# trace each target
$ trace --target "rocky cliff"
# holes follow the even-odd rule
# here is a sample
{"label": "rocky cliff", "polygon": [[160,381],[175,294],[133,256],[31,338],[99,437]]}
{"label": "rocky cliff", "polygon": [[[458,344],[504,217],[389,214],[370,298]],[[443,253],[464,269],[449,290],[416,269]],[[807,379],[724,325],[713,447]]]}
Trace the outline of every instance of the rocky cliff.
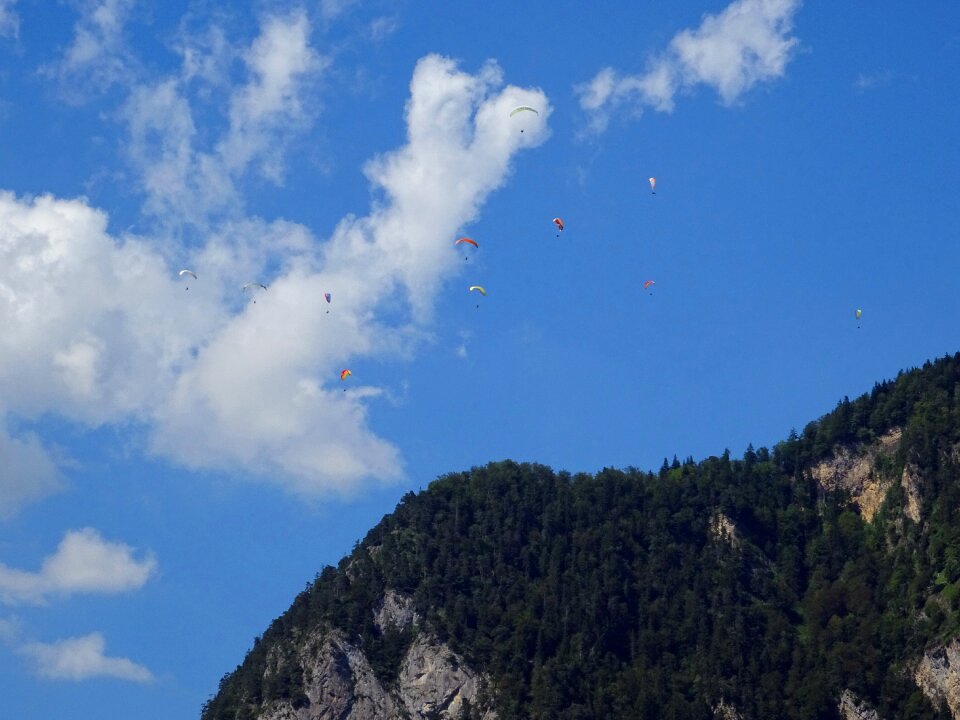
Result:
{"label": "rocky cliff", "polygon": [[[418,619],[410,599],[389,589],[372,610],[374,621],[381,629],[414,630],[415,636],[402,659],[396,680],[387,688],[378,678],[362,648],[349,641],[341,630],[330,630],[309,634],[299,642],[294,661],[302,681],[303,694],[295,700],[271,701],[257,709],[255,717],[261,720],[450,720],[463,717],[467,708],[474,708],[473,717],[492,720],[497,716],[478,699],[481,677],[444,643],[429,633],[414,626]],[[263,681],[267,683],[283,661],[276,653],[268,659]]]}
{"label": "rocky cliff", "polygon": [[919,687],[935,706],[948,708],[953,718],[960,719],[960,639],[955,638],[948,643],[929,649],[920,659],[916,666],[914,678]]}
{"label": "rocky cliff", "polygon": [[[843,489],[850,493],[852,500],[866,521],[871,522],[895,479],[881,469],[883,461],[892,460],[898,451],[902,437],[902,429],[896,428],[885,434],[874,443],[855,446],[839,446],[835,448],[832,457],[814,465],[811,469],[811,475],[826,490]],[[901,473],[900,482],[906,493],[907,502],[903,509],[906,516],[918,523],[920,515],[919,498],[916,482],[916,470],[907,465]]]}

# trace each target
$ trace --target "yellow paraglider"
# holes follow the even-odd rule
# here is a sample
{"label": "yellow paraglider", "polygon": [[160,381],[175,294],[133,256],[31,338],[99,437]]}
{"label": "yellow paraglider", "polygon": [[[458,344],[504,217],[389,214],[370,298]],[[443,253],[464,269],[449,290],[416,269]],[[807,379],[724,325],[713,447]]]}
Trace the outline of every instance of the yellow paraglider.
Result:
{"label": "yellow paraglider", "polygon": [[[511,118],[519,113],[524,112],[532,112],[537,115],[539,115],[539,113],[536,109],[529,106],[518,106],[511,111],[510,116]],[[523,133],[525,129],[521,128],[520,132]]]}
{"label": "yellow paraglider", "polygon": [[[470,286],[469,290],[470,292],[475,291],[479,292],[482,295],[486,297],[487,293],[484,287],[475,285],[474,286]],[[477,310],[479,307],[479,303],[476,306]]]}

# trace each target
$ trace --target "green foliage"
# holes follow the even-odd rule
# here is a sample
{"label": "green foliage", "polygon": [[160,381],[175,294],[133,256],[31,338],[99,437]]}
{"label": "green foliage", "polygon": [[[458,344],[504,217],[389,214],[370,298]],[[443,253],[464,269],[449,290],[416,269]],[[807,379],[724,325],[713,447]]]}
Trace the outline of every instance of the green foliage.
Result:
{"label": "green foliage", "polygon": [[[557,473],[541,465],[501,462],[441,477],[420,494],[409,493],[336,568],[325,568],[254,645],[243,664],[221,681],[219,691],[203,708],[203,720],[253,718],[265,702],[284,699],[301,706],[306,700],[296,650],[305,633],[335,627],[363,648],[381,682],[390,687],[417,629],[379,631],[371,611],[388,587],[412,597],[422,623],[490,678],[488,691],[501,718],[713,718],[712,708],[722,698],[747,717],[834,718],[839,693],[848,686],[888,718],[941,718],[911,680],[907,665],[932,642],[960,631],[960,485],[953,449],[960,440],[960,354],[903,374],[855,400],[843,399],[835,410],[771,449],[749,447],[741,460],[728,453],[700,461],[665,461],[657,473],[605,469],[595,475]],[[896,456],[879,458],[873,472],[892,483],[886,504],[868,525],[844,493],[827,493],[810,477],[809,466],[830,456],[837,446],[875,441],[895,427],[904,429]],[[922,519],[918,525],[902,517],[905,492],[898,481],[905,468],[920,480]],[[722,514],[737,528],[734,539],[718,539],[711,524]],[[484,702],[465,707],[465,717],[479,716]]]}

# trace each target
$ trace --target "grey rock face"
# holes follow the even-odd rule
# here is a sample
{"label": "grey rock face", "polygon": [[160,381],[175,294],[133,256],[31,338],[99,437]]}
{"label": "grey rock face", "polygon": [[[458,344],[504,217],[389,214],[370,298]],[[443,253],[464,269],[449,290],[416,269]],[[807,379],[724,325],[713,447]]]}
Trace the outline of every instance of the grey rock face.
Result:
{"label": "grey rock face", "polygon": [[287,701],[272,704],[263,709],[259,717],[264,720],[371,720],[396,717],[396,710],[392,699],[380,684],[362,651],[346,640],[340,632],[332,631],[323,635],[310,637],[300,648],[299,659],[304,674],[304,692],[309,701],[308,706],[295,708]]}
{"label": "grey rock face", "polygon": [[919,661],[914,672],[914,679],[921,690],[936,707],[942,707],[945,703],[953,718],[960,720],[960,639],[954,639],[949,643],[926,652]]}
{"label": "grey rock face", "polygon": [[[461,659],[444,644],[426,634],[421,634],[416,639],[404,659],[398,681],[398,691],[400,699],[412,718],[419,720],[439,712],[441,718],[459,718],[465,700],[475,703],[479,687],[477,675],[463,664]],[[496,717],[491,712],[484,717]]]}
{"label": "grey rock face", "polygon": [[398,630],[402,630],[419,622],[419,617],[413,607],[412,599],[389,589],[374,609],[374,620],[381,632],[385,631],[389,626]]}
{"label": "grey rock face", "polygon": [[[425,720],[429,717],[453,720],[460,717],[465,701],[477,708],[480,679],[448,646],[426,632],[418,633],[402,660],[395,686],[387,689],[379,681],[362,649],[336,629],[306,636],[299,644],[295,661],[302,670],[306,700],[274,702],[262,707],[257,717],[261,720]],[[402,630],[417,624],[419,619],[413,608],[412,599],[389,590],[372,610],[378,627],[382,630],[391,627]],[[281,659],[274,657],[267,662],[266,678],[276,672]],[[496,715],[491,709],[484,709],[483,720],[495,720]]]}
{"label": "grey rock face", "polygon": [[843,720],[880,720],[877,712],[866,703],[858,698],[851,690],[845,689],[841,695],[838,707],[840,715]]}

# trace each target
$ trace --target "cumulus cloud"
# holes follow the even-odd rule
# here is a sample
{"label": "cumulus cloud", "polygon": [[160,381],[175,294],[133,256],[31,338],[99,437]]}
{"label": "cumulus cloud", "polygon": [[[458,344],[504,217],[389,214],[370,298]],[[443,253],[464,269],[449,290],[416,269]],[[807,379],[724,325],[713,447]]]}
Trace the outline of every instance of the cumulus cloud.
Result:
{"label": "cumulus cloud", "polygon": [[19,33],[19,17],[14,8],[16,4],[16,0],[0,0],[0,37],[11,37],[16,38]]}
{"label": "cumulus cloud", "polygon": [[122,543],[105,541],[95,529],[86,528],[65,533],[55,553],[46,558],[37,572],[13,569],[0,562],[0,599],[7,603],[42,603],[52,595],[66,595],[82,593],[95,594],[117,593],[137,589],[143,586],[156,570],[156,561],[150,554],[138,559],[133,548]]}
{"label": "cumulus cloud", "polygon": [[677,93],[701,85],[712,87],[725,105],[731,105],[756,84],[782,77],[797,43],[796,38],[790,37],[793,17],[802,0],[737,0],[717,15],[706,15],[697,30],[685,29],[674,36],[665,52],[651,59],[645,72],[635,75],[622,75],[610,67],[603,69],[589,82],[577,87],[581,107],[590,114],[592,129],[599,131],[605,128],[612,113],[624,105],[637,113],[648,107],[665,113],[673,110]]}
{"label": "cumulus cloud", "polygon": [[[458,270],[449,239],[460,227],[475,218],[485,197],[506,180],[511,158],[518,150],[543,142],[549,108],[542,92],[502,86],[500,70],[490,63],[475,76],[459,71],[451,60],[432,55],[420,61],[414,73],[407,109],[408,143],[368,163],[366,174],[385,196],[367,217],[344,219],[316,257],[304,254],[244,312],[206,346],[195,364],[179,376],[177,386],[158,417],[155,449],[194,468],[228,464],[277,478],[300,493],[329,489],[348,495],[363,477],[387,480],[399,476],[401,463],[397,449],[370,432],[364,399],[376,393],[357,372],[353,389],[345,393],[330,380],[353,357],[403,354],[420,337],[419,325],[429,320],[434,297],[444,279]],[[522,135],[505,119],[516,104],[534,104],[542,109],[540,118]],[[393,327],[377,320],[386,303],[396,307],[398,294],[409,302],[411,321]],[[330,290],[335,298],[331,313],[326,316],[323,295]]]}
{"label": "cumulus cloud", "polygon": [[83,101],[88,93],[105,91],[116,83],[124,83],[132,79],[135,69],[135,59],[124,41],[124,28],[134,4],[134,0],[83,0],[80,4],[80,16],[75,24],[73,39],[57,61],[43,67],[41,71],[49,77],[57,79],[66,98],[75,102]]}
{"label": "cumulus cloud", "polygon": [[30,642],[21,646],[18,651],[34,661],[37,674],[41,677],[49,679],[79,681],[101,677],[107,677],[142,683],[153,680],[153,676],[149,669],[126,658],[118,657],[110,657],[105,654],[106,643],[102,633],[95,632],[84,636],[69,638],[51,643]]}
{"label": "cumulus cloud", "polygon": [[[505,86],[498,66],[490,62],[474,75],[460,70],[452,60],[430,55],[416,64],[406,109],[407,143],[370,161],[365,169],[377,197],[368,215],[344,218],[325,242],[297,223],[232,216],[207,225],[202,240],[187,248],[166,241],[167,237],[113,236],[107,231],[108,217],[82,199],[22,198],[0,192],[0,353],[0,394],[8,411],[28,420],[53,412],[85,426],[133,421],[143,427],[152,451],[186,467],[219,470],[266,479],[299,493],[354,494],[363,482],[398,479],[403,462],[397,449],[370,429],[369,402],[385,392],[357,367],[345,393],[337,373],[363,357],[408,358],[427,333],[437,291],[461,267],[449,239],[477,216],[488,194],[506,182],[514,155],[546,140],[550,107],[542,91]],[[192,148],[196,131],[187,101],[173,79],[137,93],[128,105],[133,150],[155,211],[207,214],[218,199],[204,195],[206,182],[242,204],[225,151],[203,155]],[[247,56],[255,71],[231,117],[231,128],[244,128],[231,156],[251,164],[260,151],[252,136],[283,131],[275,116],[297,115],[293,78],[310,64],[309,54],[280,49],[267,24]],[[12,597],[43,596],[47,576],[8,571],[6,585]],[[521,135],[509,120],[509,110],[520,104],[540,108]],[[251,280],[270,286],[253,302],[245,302],[239,286]],[[175,273],[187,266],[199,275],[187,292]],[[296,17],[277,21],[286,33],[302,21]],[[335,302],[327,307],[323,293],[331,291]]]}

